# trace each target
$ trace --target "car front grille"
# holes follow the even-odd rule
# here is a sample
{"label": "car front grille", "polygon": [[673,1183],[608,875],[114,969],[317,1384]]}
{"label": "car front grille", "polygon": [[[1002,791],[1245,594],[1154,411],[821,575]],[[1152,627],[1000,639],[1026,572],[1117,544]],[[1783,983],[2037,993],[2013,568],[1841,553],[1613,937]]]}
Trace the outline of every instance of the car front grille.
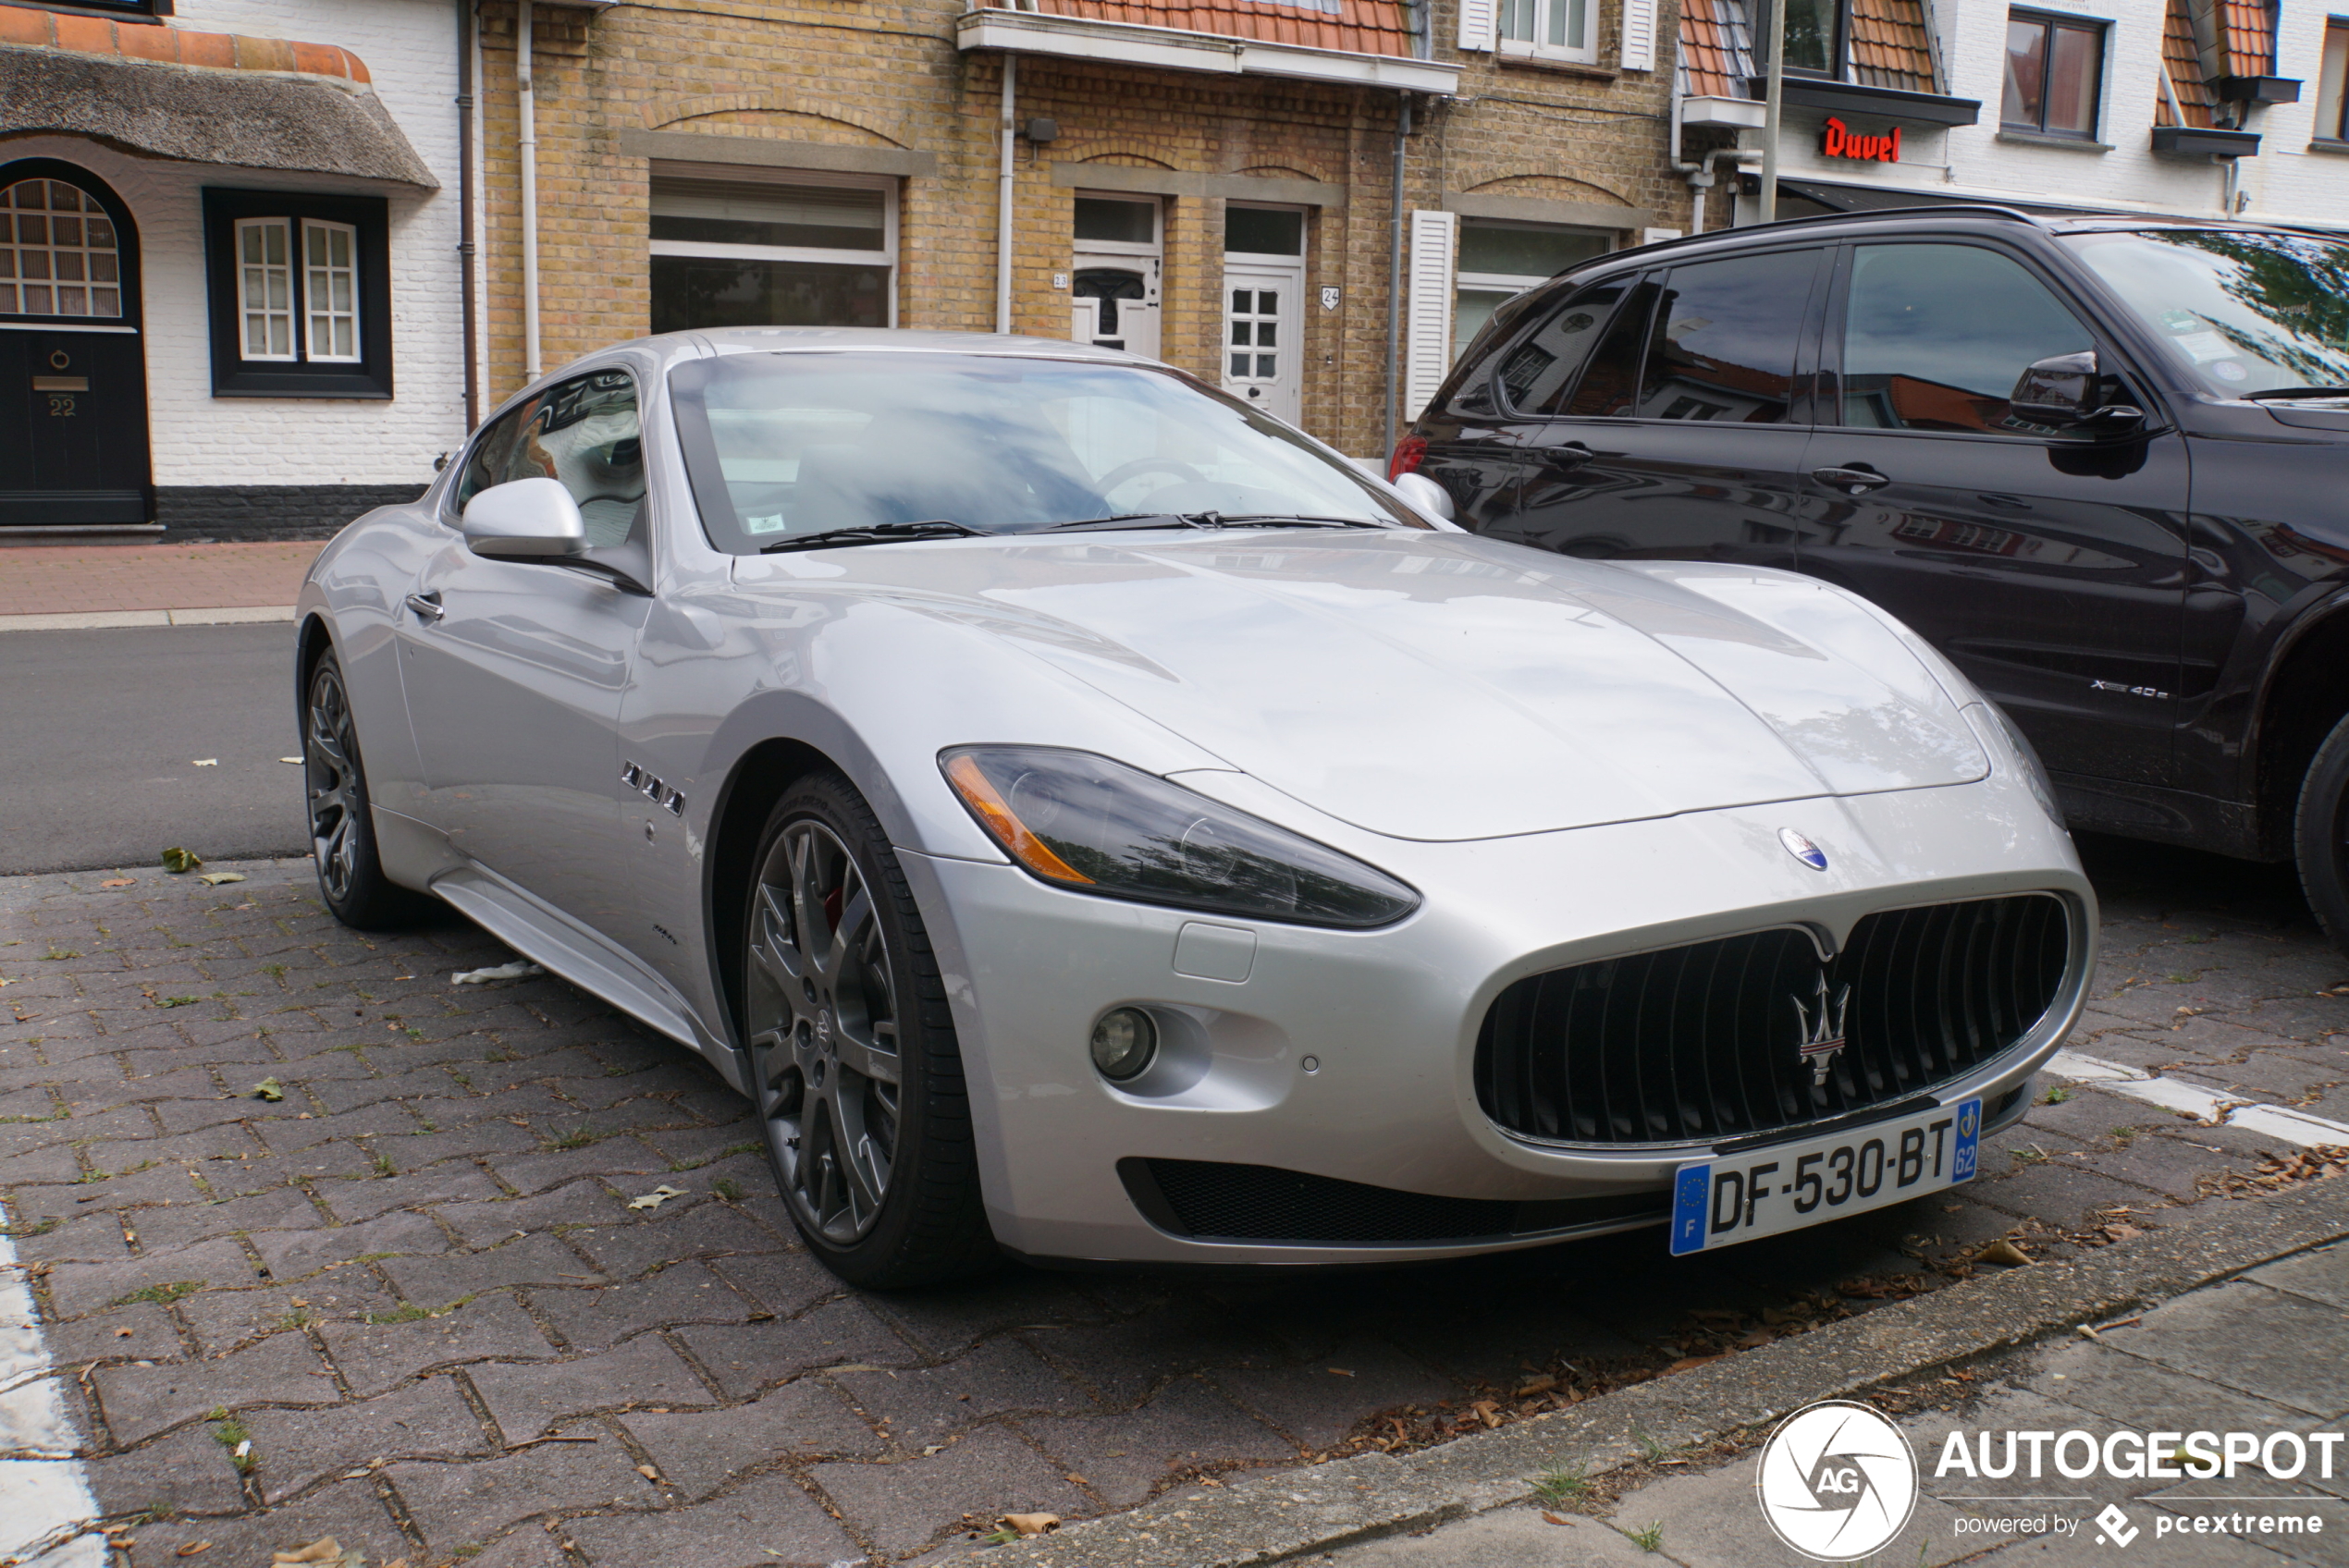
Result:
{"label": "car front grille", "polygon": [[1719,1142],[1771,1133],[1898,1103],[1925,1093],[1997,1057],[2026,1036],[2058,998],[2071,957],[2071,922],[2065,903],[2052,895],[2032,894],[1876,913],[1861,919],[1840,954],[1824,964],[1807,930],[1788,926],[1552,971],[1513,982],[1491,1005],[1478,1037],[1474,1072],[1480,1106],[1502,1129],[1540,1140],[1582,1145]]}
{"label": "car front grille", "polygon": [[1660,1221],[1668,1214],[1669,1194],[1658,1191],[1521,1202],[1435,1196],[1272,1167],[1213,1161],[1130,1158],[1118,1161],[1118,1174],[1138,1208],[1161,1230],[1193,1240],[1342,1246],[1433,1244]]}

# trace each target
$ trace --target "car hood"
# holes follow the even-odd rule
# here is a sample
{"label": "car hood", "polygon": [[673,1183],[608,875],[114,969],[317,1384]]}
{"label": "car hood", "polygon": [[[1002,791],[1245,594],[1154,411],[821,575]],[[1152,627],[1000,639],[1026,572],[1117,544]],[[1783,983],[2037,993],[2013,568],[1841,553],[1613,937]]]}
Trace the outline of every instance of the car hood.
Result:
{"label": "car hood", "polygon": [[1989,763],[1957,704],[1891,627],[1839,590],[1786,573],[1667,563],[1637,570],[1549,556],[1462,533],[1268,531],[894,545],[737,562],[736,583],[876,597],[984,630],[1152,719],[1244,772],[1328,815],[1379,834],[1434,841],[1501,837],[1777,801],[1950,785],[1986,777]]}

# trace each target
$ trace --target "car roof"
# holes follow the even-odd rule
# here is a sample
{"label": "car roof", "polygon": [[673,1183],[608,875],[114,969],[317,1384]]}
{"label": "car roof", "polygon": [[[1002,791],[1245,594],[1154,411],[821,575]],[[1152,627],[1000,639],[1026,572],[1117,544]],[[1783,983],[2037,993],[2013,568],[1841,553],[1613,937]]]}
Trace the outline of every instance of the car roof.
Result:
{"label": "car roof", "polygon": [[646,341],[657,349],[684,350],[696,342],[720,353],[839,351],[842,349],[1002,355],[1090,360],[1113,363],[1152,364],[1158,362],[1130,353],[1076,341],[987,333],[892,328],[796,326],[763,326],[704,329],[662,335]]}
{"label": "car roof", "polygon": [[2204,230],[2225,229],[2249,234],[2310,234],[2314,231],[2220,218],[2204,220],[2172,215],[2115,212],[2051,215],[1991,202],[1946,202],[1937,204],[1884,208],[1804,216],[1710,231],[1612,252],[1571,270],[1573,276],[1591,275],[1637,257],[1643,262],[1657,253],[1730,249],[1778,239],[1831,237],[1834,231],[1861,227],[1900,227],[1925,224],[1989,231],[2012,226],[2048,234],[2163,228]]}

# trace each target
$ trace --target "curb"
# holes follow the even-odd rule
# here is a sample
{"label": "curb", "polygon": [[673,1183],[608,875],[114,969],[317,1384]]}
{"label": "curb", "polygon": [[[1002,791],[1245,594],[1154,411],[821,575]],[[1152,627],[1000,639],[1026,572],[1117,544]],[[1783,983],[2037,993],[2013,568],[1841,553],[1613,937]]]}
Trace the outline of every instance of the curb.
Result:
{"label": "curb", "polygon": [[0,616],[0,631],[273,623],[289,623],[295,619],[296,606],[283,606],[75,612]]}
{"label": "curb", "polygon": [[1238,1481],[1203,1496],[1187,1489],[1141,1507],[984,1552],[992,1568],[1238,1568],[1278,1562],[1359,1538],[1417,1530],[1531,1498],[1530,1477],[1574,1464],[1594,1477],[1662,1448],[1677,1449],[1774,1419],[1801,1407],[2140,1308],[2241,1271],[2349,1235],[2349,1180],[2257,1199],[2208,1199],[2159,1229],[2065,1262],[2035,1265],[1968,1280],[1670,1377],[1658,1378],[1491,1432],[1462,1438],[1400,1458],[1377,1452]]}

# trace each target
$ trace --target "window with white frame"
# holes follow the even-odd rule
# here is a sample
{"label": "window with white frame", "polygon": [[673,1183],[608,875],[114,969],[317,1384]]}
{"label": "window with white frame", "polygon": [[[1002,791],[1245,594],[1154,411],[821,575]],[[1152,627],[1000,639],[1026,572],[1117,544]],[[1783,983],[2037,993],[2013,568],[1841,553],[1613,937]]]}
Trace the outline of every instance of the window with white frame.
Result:
{"label": "window with white frame", "polygon": [[356,362],[361,359],[355,227],[348,224],[305,221],[302,226],[306,353],[311,361]]}
{"label": "window with white frame", "polygon": [[651,324],[655,333],[731,325],[888,326],[894,324],[897,184],[896,179],[795,171],[763,172],[729,166],[656,165],[650,185]]}
{"label": "window with white frame", "polygon": [[297,357],[293,337],[294,309],[289,219],[277,217],[243,219],[236,223],[238,267],[238,309],[242,326],[240,358],[249,361],[293,361]]}
{"label": "window with white frame", "polygon": [[1509,298],[1614,248],[1611,232],[1521,222],[1465,218],[1460,222],[1456,263],[1452,348],[1455,358],[1463,351],[1500,305]]}
{"label": "window with white frame", "polygon": [[1594,0],[1500,0],[1497,31],[1500,51],[1582,63],[1597,62],[1598,19]]}
{"label": "window with white frame", "polygon": [[116,318],[123,314],[117,239],[112,222],[95,198],[66,181],[33,178],[0,189],[0,314]]}
{"label": "window with white frame", "polygon": [[383,198],[293,191],[206,188],[203,191],[215,396],[387,398],[393,392],[387,204]]}

